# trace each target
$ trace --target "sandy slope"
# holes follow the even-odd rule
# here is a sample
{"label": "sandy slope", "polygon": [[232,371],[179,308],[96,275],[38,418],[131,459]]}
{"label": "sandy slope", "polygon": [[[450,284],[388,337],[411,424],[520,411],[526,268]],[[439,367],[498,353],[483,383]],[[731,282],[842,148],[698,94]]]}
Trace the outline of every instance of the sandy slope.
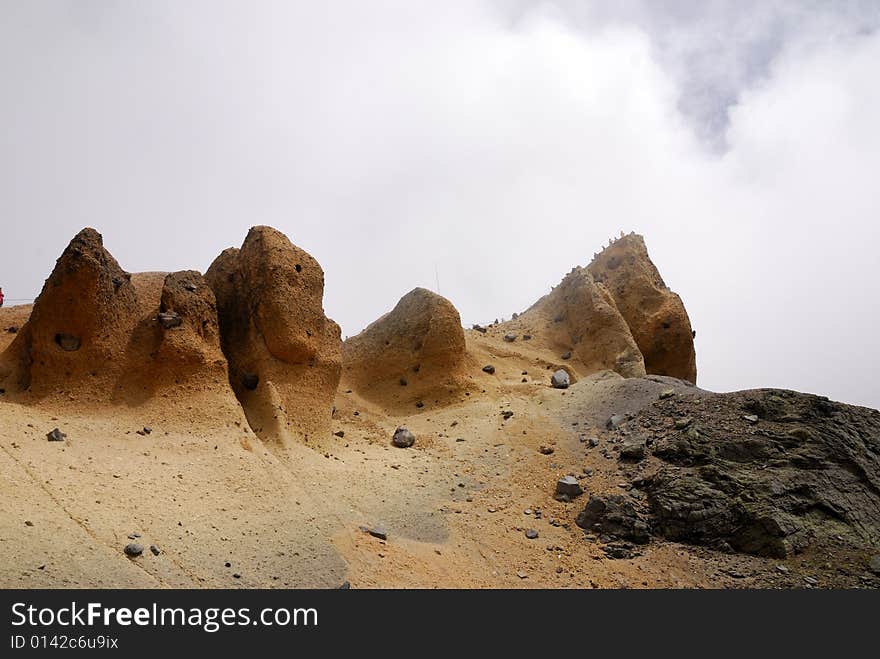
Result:
{"label": "sandy slope", "polygon": [[[611,560],[572,523],[585,499],[567,504],[552,499],[555,480],[563,474],[594,472],[582,481],[590,492],[618,488],[619,466],[578,441],[583,434],[599,434],[606,415],[649,404],[667,384],[644,378],[625,380],[610,372],[584,378],[567,391],[552,390],[547,383],[558,358],[540,347],[468,331],[468,359],[497,367],[493,376],[475,369],[470,386],[451,404],[436,408],[431,400],[392,419],[375,403],[362,399],[341,383],[332,430],[345,432],[286,449],[259,441],[244,421],[224,413],[209,423],[210,400],[166,401],[166,405],[121,407],[100,413],[79,408],[76,400],[49,408],[0,401],[0,584],[4,587],[334,587],[347,580],[355,587],[709,587],[784,583],[797,586],[801,574],[816,575],[821,556],[808,555],[785,561],[792,571],[783,576],[774,568],[780,561],[729,555],[672,543],[654,542],[633,560]],[[122,551],[131,533],[140,533],[145,547],[156,543],[162,553],[128,560]],[[388,442],[396,425],[407,425],[419,437],[413,449],[396,449]],[[387,543],[362,532],[360,525],[384,524],[388,531]],[[65,443],[49,443],[44,435],[56,425],[69,435]],[[2,310],[2,328],[18,312]],[[700,391],[676,381],[675,388],[698,395]],[[527,527],[540,532],[534,541],[524,537]],[[542,444],[555,448],[550,456],[537,451]],[[153,428],[148,436],[135,433],[146,425]],[[541,509],[541,520],[523,511]]]}

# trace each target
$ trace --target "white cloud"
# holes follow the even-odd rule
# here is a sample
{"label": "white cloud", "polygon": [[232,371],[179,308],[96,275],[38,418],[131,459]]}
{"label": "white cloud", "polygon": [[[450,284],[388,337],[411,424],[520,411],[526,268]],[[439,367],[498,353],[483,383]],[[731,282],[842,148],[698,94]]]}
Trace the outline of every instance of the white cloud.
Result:
{"label": "white cloud", "polygon": [[[510,3],[94,3],[4,5],[0,31],[0,75],[7,83],[0,112],[0,213],[4,218],[0,281],[9,297],[33,296],[69,237],[84,225],[96,225],[123,266],[131,270],[205,268],[223,247],[240,243],[249,225],[271,223],[317,257],[327,273],[326,309],[350,334],[358,331],[414,286],[440,287],[471,323],[521,311],[621,229],[642,232],[665,279],[683,297],[697,331],[700,384],[715,389],[784,385],[880,407],[870,375],[880,364],[870,349],[878,317],[876,198],[871,185],[880,164],[879,85],[875,72],[880,38],[863,29],[867,13],[825,6],[814,13],[784,2],[754,13],[753,24],[723,3],[702,17],[658,15],[640,2],[608,15],[607,5]],[[733,47],[716,35],[727,24]]]}

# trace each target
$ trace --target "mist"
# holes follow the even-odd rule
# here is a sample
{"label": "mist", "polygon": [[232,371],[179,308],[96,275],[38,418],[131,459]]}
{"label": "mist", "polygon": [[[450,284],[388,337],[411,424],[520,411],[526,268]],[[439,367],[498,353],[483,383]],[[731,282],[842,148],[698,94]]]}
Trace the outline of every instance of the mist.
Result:
{"label": "mist", "polygon": [[223,248],[240,245],[250,225],[272,224],[318,260],[326,273],[325,310],[351,336],[419,285],[436,290],[454,302],[467,326],[521,312],[621,231],[642,233],[665,282],[682,297],[695,329],[699,385],[717,391],[770,386],[820,393],[842,401],[880,407],[875,341],[879,312],[877,175],[880,170],[880,7],[875,3],[712,2],[708,3],[472,1],[464,2],[167,2],[79,1],[0,2],[0,218],[0,283],[10,303],[35,297],[67,242],[82,226],[95,226],[120,264],[129,271],[206,269]]}

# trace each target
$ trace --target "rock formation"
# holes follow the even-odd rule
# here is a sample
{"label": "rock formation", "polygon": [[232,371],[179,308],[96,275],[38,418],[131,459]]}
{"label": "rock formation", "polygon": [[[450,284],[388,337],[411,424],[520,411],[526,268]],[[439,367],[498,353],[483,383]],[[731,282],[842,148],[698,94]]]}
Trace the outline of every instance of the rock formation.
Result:
{"label": "rock formation", "polygon": [[632,233],[616,240],[595,257],[587,269],[596,281],[602,283],[611,295],[618,310],[626,322],[644,359],[644,366],[648,374],[666,375],[696,383],[696,362],[692,330],[687,313],[679,296],[667,288],[657,269],[650,259],[642,236]]}
{"label": "rock formation", "polygon": [[[148,410],[152,418],[159,419],[174,408],[199,405],[199,411],[190,410],[186,417],[219,422],[239,420],[241,412],[229,392],[226,375],[226,362],[220,349],[216,308],[213,293],[198,272],[128,274],[103,246],[102,236],[89,227],[78,233],[63,252],[28,317],[0,358],[0,389],[21,400],[59,399],[79,405],[92,404],[120,405],[130,410],[155,401]],[[174,321],[162,323],[163,317]]]}
{"label": "rock formation", "polygon": [[91,391],[108,391],[118,377],[125,358],[129,337],[138,318],[137,295],[129,276],[104,247],[101,235],[93,229],[87,227],[77,234],[64,251],[34,304],[31,315],[3,356],[0,377],[4,379],[8,390],[28,390],[37,397],[59,392],[69,386],[89,382]]}
{"label": "rock formation", "polygon": [[438,393],[445,389],[452,390],[459,386],[461,372],[466,356],[464,332],[458,311],[446,298],[423,288],[416,288],[401,298],[393,310],[376,320],[359,334],[346,340],[343,347],[343,360],[346,379],[364,395],[375,393],[386,398],[388,393],[394,393],[396,398],[410,400]]}
{"label": "rock formation", "polygon": [[604,286],[596,282],[586,268],[576,267],[552,291],[514,321],[518,327],[524,327],[542,343],[558,354],[573,351],[580,361],[580,371],[587,373],[610,369],[628,378],[646,375],[643,359],[627,324],[619,312],[613,299]]}
{"label": "rock formation", "polygon": [[341,339],[338,325],[326,317],[322,307],[324,274],[316,260],[292,243],[280,231],[260,225],[251,229],[240,249],[227,249],[218,256],[205,276],[217,300],[222,348],[229,365],[229,381],[244,409],[251,427],[262,437],[282,440],[288,437],[303,439],[328,429],[333,399],[341,374]]}
{"label": "rock formation", "polygon": [[[612,370],[625,377],[639,377],[648,374],[670,376],[696,383],[696,368],[693,334],[688,317],[680,298],[666,287],[655,266],[650,260],[642,237],[631,233],[612,242],[586,267],[576,267],[566,275],[562,282],[525,312],[504,323],[490,325],[492,336],[514,337],[520,334],[531,341],[533,347],[549,352],[562,361],[574,359],[569,370],[581,376],[603,370]],[[480,327],[478,331],[485,333],[488,329]]]}
{"label": "rock formation", "polygon": [[632,485],[645,496],[630,497],[623,507],[611,497],[595,497],[578,517],[577,523],[586,529],[638,542],[647,542],[650,534],[674,540],[773,557],[787,557],[815,543],[858,548],[880,544],[880,411],[832,402],[823,397],[780,390],[758,390],[723,394],[704,393],[689,399],[661,399],[635,416],[624,430],[631,433],[649,427],[653,435],[646,463],[634,469]]}

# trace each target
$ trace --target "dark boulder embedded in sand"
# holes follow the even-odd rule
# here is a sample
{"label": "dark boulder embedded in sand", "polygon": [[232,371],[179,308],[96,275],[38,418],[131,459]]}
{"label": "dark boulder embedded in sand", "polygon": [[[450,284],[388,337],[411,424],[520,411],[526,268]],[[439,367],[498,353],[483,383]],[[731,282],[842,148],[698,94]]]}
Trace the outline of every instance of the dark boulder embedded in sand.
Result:
{"label": "dark boulder embedded in sand", "polygon": [[143,554],[144,548],[142,544],[136,543],[128,543],[124,548],[124,552],[127,556],[132,558],[140,556]]}
{"label": "dark boulder embedded in sand", "polygon": [[412,446],[415,442],[415,436],[411,431],[404,427],[398,427],[393,435],[392,440],[393,445],[399,448],[407,448]]}
{"label": "dark boulder embedded in sand", "polygon": [[60,442],[65,440],[67,435],[65,433],[61,432],[59,428],[55,428],[47,434],[47,440],[51,442]]}
{"label": "dark boulder embedded in sand", "polygon": [[557,482],[555,491],[557,495],[562,495],[571,499],[583,494],[583,490],[576,478],[570,475],[560,478]]}
{"label": "dark boulder embedded in sand", "polygon": [[560,369],[551,374],[551,384],[553,388],[562,389],[567,389],[570,385],[570,376],[567,371]]}

